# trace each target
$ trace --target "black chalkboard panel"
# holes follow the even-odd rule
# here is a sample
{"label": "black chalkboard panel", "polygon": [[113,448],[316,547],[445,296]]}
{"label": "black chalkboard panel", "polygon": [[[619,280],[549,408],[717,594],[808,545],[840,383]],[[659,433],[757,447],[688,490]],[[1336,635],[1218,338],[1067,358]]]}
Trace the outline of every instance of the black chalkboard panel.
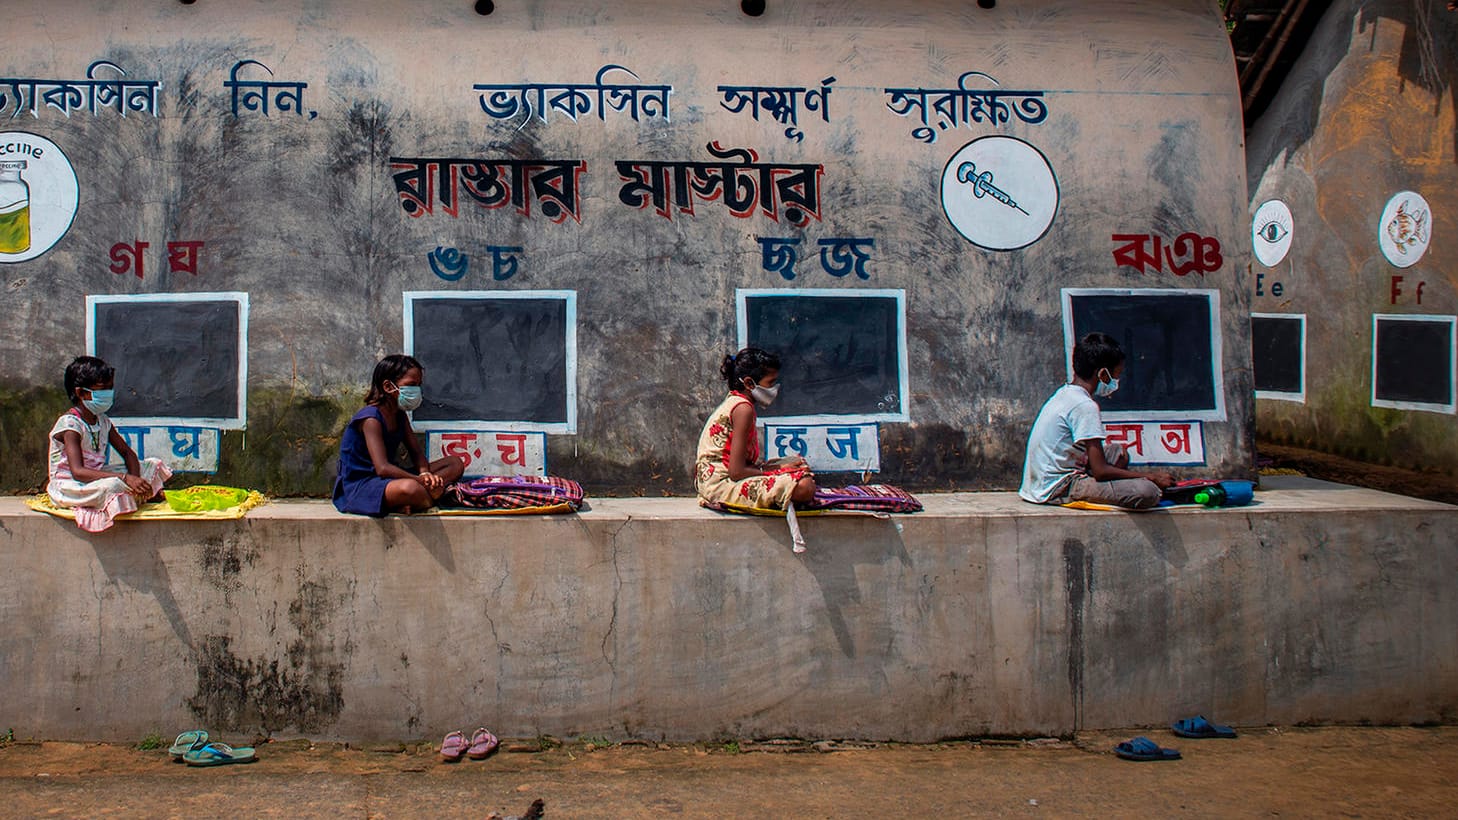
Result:
{"label": "black chalkboard panel", "polygon": [[1268,393],[1298,395],[1304,394],[1305,326],[1304,315],[1291,315],[1251,314],[1251,337],[1254,389],[1259,393]]}
{"label": "black chalkboard panel", "polygon": [[575,432],[575,294],[566,291],[524,292],[406,293],[406,350],[425,366],[424,404],[411,415],[417,427],[425,429],[447,427],[449,422],[512,422],[524,429],[551,432]]}
{"label": "black chalkboard panel", "polygon": [[740,290],[740,343],[777,353],[782,361],[780,380],[784,387],[777,402],[759,415],[766,418],[807,417],[870,421],[906,421],[904,299],[902,291]]}
{"label": "black chalkboard panel", "polygon": [[1453,317],[1431,317],[1376,315],[1374,319],[1374,350],[1373,405],[1406,407],[1452,412],[1455,401],[1453,371],[1455,321]]}
{"label": "black chalkboard panel", "polygon": [[246,297],[240,294],[190,294],[183,296],[89,297],[89,350],[116,368],[116,398],[110,416],[117,419],[157,419],[176,420],[227,428],[241,427],[246,419],[241,384],[246,384]]}
{"label": "black chalkboard panel", "polygon": [[1071,352],[1074,340],[1096,330],[1117,338],[1127,357],[1119,389],[1113,396],[1099,400],[1106,418],[1149,419],[1177,417],[1185,419],[1224,420],[1223,377],[1219,367],[1218,292],[1211,290],[1100,290],[1064,289],[1066,350]]}

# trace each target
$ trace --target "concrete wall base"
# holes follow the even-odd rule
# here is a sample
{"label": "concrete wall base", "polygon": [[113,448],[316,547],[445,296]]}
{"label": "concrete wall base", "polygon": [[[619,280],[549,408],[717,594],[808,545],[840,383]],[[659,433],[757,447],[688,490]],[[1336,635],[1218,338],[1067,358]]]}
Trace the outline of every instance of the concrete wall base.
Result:
{"label": "concrete wall base", "polygon": [[238,521],[127,522],[98,537],[0,498],[0,724],[22,736],[123,741],[193,727],[352,739],[434,737],[452,729],[487,725],[499,734],[693,739],[788,736],[924,741],[960,736],[1068,734],[1073,731],[1160,723],[1199,712],[1240,724],[1451,722],[1458,714],[1457,507],[1304,480],[1283,479],[1246,509],[1125,514],[1038,508],[1005,493],[928,495],[926,512],[892,519],[830,517],[802,519],[811,551],[792,556],[783,520],[719,516],[682,499],[598,499],[581,515],[540,518],[352,518],[319,501],[270,503]]}

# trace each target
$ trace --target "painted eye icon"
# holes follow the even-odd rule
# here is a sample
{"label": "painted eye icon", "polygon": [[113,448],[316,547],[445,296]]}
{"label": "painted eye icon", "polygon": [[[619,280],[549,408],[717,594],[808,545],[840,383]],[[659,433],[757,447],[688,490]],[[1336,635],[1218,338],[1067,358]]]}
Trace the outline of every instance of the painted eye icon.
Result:
{"label": "painted eye icon", "polygon": [[1276,243],[1288,236],[1291,231],[1274,219],[1265,223],[1257,232],[1257,236],[1269,243]]}

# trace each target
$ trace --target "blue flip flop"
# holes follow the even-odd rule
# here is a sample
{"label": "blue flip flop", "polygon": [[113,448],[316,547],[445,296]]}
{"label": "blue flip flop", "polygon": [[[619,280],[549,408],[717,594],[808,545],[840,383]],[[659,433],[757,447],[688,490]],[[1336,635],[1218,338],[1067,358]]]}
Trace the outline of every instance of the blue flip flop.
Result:
{"label": "blue flip flop", "polygon": [[1215,725],[1202,716],[1177,720],[1171,727],[1172,731],[1180,737],[1196,739],[1223,738],[1234,738],[1238,735],[1235,730],[1228,726]]}
{"label": "blue flip flop", "polygon": [[170,755],[176,760],[181,760],[185,753],[191,750],[199,749],[208,743],[209,734],[204,730],[189,730],[178,735],[169,750]]}
{"label": "blue flip flop", "polygon": [[199,748],[187,751],[183,756],[183,760],[190,766],[213,766],[237,763],[252,762],[256,760],[255,751],[252,747],[231,747],[223,743],[208,743]]}
{"label": "blue flip flop", "polygon": [[1162,748],[1146,737],[1140,736],[1118,744],[1115,749],[1116,755],[1125,759],[1142,762],[1147,761],[1176,760],[1181,758],[1180,751],[1170,748]]}

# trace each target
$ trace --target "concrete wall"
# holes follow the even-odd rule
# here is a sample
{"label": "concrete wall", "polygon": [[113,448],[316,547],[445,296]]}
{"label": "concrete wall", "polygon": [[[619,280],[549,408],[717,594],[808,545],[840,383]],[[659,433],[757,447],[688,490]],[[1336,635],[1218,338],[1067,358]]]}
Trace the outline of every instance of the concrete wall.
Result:
{"label": "concrete wall", "polygon": [[[1006,487],[1016,484],[1027,430],[1039,405],[1064,377],[1060,287],[1213,287],[1221,292],[1227,420],[1205,426],[1211,472],[1232,473],[1250,463],[1244,164],[1232,56],[1215,4],[1207,0],[1009,0],[988,11],[969,3],[782,0],[754,19],[729,0],[499,3],[491,16],[475,15],[471,3],[168,2],[17,0],[7,4],[0,75],[79,80],[93,60],[111,60],[132,78],[162,82],[158,113],[40,109],[0,123],[0,131],[25,130],[60,145],[79,175],[80,202],[71,229],[42,257],[1,265],[0,387],[1,487],[41,484],[45,432],[61,408],[60,369],[84,347],[83,295],[245,291],[250,298],[248,430],[224,433],[219,481],[286,493],[326,493],[341,424],[354,411],[374,360],[402,347],[401,293],[408,290],[563,289],[578,293],[578,434],[550,437],[551,467],[596,489],[686,493],[695,434],[722,391],[715,363],[734,343],[736,287],[894,288],[907,292],[910,422],[882,426],[884,477],[917,487]],[[757,150],[763,161],[823,165],[820,217],[801,229],[758,213],[738,219],[719,201],[667,218],[619,203],[618,159],[703,160],[708,142]],[[947,160],[968,141],[994,133],[1018,137],[1040,148],[1056,172],[1062,203],[1046,235],[1022,251],[984,251],[963,238],[943,214],[938,189]],[[581,217],[554,224],[533,201],[531,215],[462,203],[458,215],[407,216],[393,185],[389,157],[583,158]],[[672,121],[619,114],[504,122],[484,114],[473,83],[588,82],[606,64],[627,65],[646,83],[672,85]],[[971,123],[935,132],[933,145],[912,138],[913,121],[888,111],[886,87],[949,88],[967,71],[985,72],[1007,89],[1044,90],[1049,114],[1042,122]],[[875,238],[868,279],[830,277],[808,251],[794,283],[762,268],[756,236]],[[801,111],[802,142],[785,138],[781,124],[725,110],[717,85],[815,85],[836,76],[828,122]],[[1115,266],[1110,236],[1126,232],[1174,237],[1187,231],[1221,242],[1224,265],[1187,277]],[[224,84],[234,63],[248,58],[265,63],[277,81],[307,82],[305,114],[232,112]],[[476,254],[470,275],[447,283],[425,261],[437,246]],[[166,243],[203,241],[197,274],[168,272]],[[490,275],[486,246],[524,247],[519,272],[501,282]],[[112,272],[114,245],[147,241],[144,275]]]}
{"label": "concrete wall", "polygon": [[[1305,403],[1258,399],[1257,426],[1260,436],[1375,462],[1458,472],[1458,415],[1372,406],[1372,314],[1458,315],[1458,150],[1453,93],[1458,75],[1458,15],[1439,3],[1334,1],[1268,111],[1251,128],[1248,156],[1252,213],[1266,200],[1283,199],[1292,213],[1289,257],[1273,268],[1253,262],[1251,311],[1306,314],[1308,362]],[[1418,263],[1399,269],[1379,249],[1382,215],[1389,198],[1404,190],[1420,193],[1431,207],[1429,245]]]}
{"label": "concrete wall", "polygon": [[1009,493],[930,495],[926,512],[889,521],[865,517],[803,518],[809,553],[792,556],[783,520],[718,517],[683,499],[604,499],[579,516],[494,519],[340,517],[323,502],[271,503],[237,522],[126,522],[99,538],[0,498],[0,689],[0,722],[21,736],[122,740],[194,726],[348,739],[434,737],[458,726],[484,724],[501,734],[692,739],[789,735],[927,741],[954,736],[1035,735],[1159,723],[1200,712],[1238,723],[1452,721],[1458,709],[1458,599],[1451,594],[1458,508],[1300,479],[1292,489],[1260,493],[1258,506],[1223,512],[1185,511],[1132,516],[1030,507]]}

